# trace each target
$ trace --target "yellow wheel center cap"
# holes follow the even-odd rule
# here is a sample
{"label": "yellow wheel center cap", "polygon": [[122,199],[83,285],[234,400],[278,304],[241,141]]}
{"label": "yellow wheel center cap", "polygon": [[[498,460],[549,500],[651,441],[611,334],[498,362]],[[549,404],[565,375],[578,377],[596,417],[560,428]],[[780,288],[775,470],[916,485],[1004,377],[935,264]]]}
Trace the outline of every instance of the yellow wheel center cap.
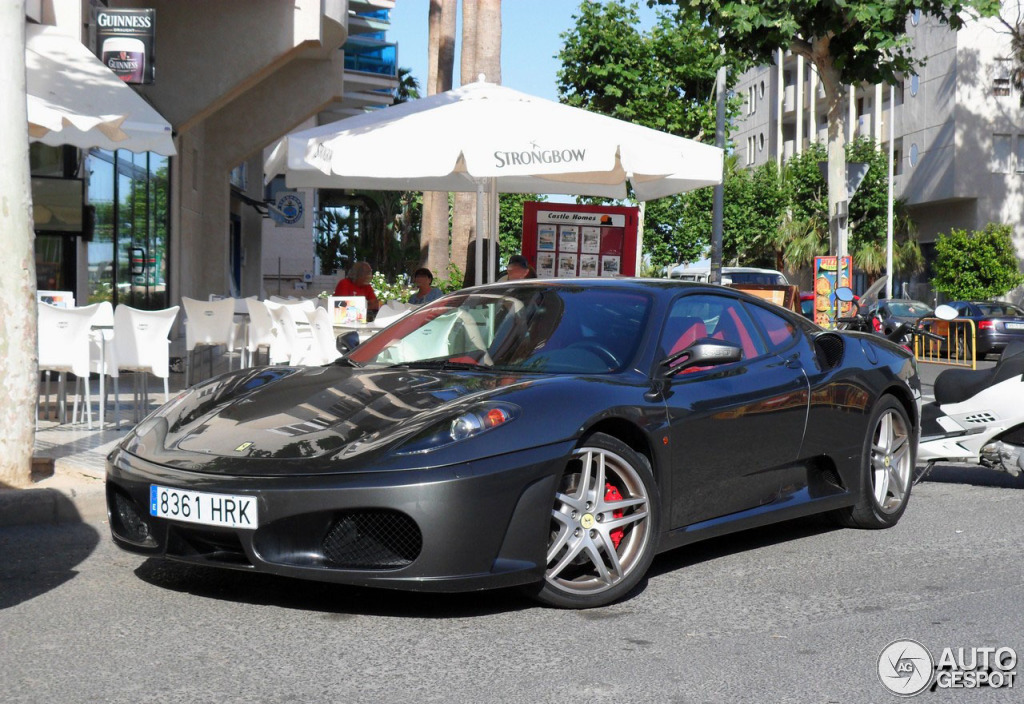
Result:
{"label": "yellow wheel center cap", "polygon": [[593,527],[595,520],[592,514],[587,513],[583,515],[580,521],[581,527],[588,530]]}
{"label": "yellow wheel center cap", "polygon": [[884,460],[885,467],[889,467],[891,463],[891,458],[887,455]]}

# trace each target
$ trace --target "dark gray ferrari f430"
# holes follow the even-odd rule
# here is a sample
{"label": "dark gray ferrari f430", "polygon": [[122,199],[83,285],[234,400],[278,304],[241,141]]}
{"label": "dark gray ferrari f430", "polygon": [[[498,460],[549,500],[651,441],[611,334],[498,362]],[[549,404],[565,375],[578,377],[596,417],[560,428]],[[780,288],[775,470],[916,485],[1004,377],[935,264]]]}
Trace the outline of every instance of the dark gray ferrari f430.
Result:
{"label": "dark gray ferrari f430", "polygon": [[919,429],[920,386],[915,363],[908,351],[875,335],[825,331],[800,316],[733,289],[660,280],[528,280],[466,289],[415,310],[331,365],[319,367],[262,367],[228,373],[187,390],[140,423],[108,458],[107,495],[112,539],[126,551],[187,562],[339,583],[416,590],[459,591],[521,585],[546,604],[575,609],[604,605],[625,596],[643,577],[656,553],[714,536],[825,511],[846,525],[881,529],[896,524],[908,504]]}

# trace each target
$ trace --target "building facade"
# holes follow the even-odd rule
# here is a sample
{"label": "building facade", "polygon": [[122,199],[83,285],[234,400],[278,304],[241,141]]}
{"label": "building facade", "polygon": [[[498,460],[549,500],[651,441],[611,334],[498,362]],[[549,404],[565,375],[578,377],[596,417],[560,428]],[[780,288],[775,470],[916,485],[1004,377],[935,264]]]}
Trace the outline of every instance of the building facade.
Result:
{"label": "building facade", "polygon": [[[895,197],[905,199],[927,262],[932,260],[935,238],[953,228],[975,230],[991,222],[1013,225],[1018,256],[1024,259],[1024,108],[1018,93],[1009,80],[1010,37],[996,19],[975,20],[956,33],[935,20],[916,13],[907,19],[907,31],[913,43],[915,57],[925,59],[916,76],[909,76],[891,92],[889,86],[867,85],[847,86],[847,142],[865,136],[888,152],[892,122]],[[780,50],[774,65],[755,68],[740,76],[735,91],[745,98],[744,112],[733,133],[739,163],[754,167],[771,159],[782,165],[813,142],[827,143],[827,108],[821,83],[812,65],[801,57]],[[893,288],[916,298],[934,300],[925,272]],[[1004,17],[1016,23],[1018,2],[1004,3]],[[1010,297],[1019,302],[1023,291],[1017,290]]]}
{"label": "building facade", "polygon": [[[373,36],[394,6],[394,0],[228,0],[26,0],[26,24],[51,26],[92,49],[95,9],[154,10],[154,82],[129,86],[171,125],[176,154],[169,157],[146,151],[86,149],[31,144],[32,176],[82,182],[87,223],[80,232],[53,234],[37,228],[36,258],[39,288],[70,290],[78,303],[109,300],[142,308],[160,308],[178,303],[182,296],[206,298],[211,294],[245,296],[264,293],[265,190],[262,175],[264,149],[288,132],[324,115],[334,120],[383,100],[379,91],[395,84],[365,68],[373,57],[366,44],[383,44]],[[359,47],[363,62],[349,70],[349,40],[356,35],[371,35]],[[306,245],[312,253],[312,230],[307,230]]]}

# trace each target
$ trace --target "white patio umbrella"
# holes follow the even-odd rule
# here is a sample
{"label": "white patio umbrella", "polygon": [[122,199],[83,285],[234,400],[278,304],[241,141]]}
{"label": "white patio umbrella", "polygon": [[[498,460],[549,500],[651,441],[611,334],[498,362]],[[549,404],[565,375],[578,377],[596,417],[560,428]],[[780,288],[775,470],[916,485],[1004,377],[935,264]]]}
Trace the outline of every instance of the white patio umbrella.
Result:
{"label": "white patio umbrella", "polygon": [[[390,190],[474,191],[478,194],[477,234],[480,239],[483,193],[492,193],[491,213],[497,213],[496,193],[553,193],[625,198],[627,180],[639,200],[649,200],[722,182],[723,153],[717,148],[482,81],[459,88],[289,135],[277,146],[264,167],[267,178],[284,173],[288,187],[348,188]],[[482,270],[482,249],[476,246],[477,283]],[[495,242],[496,218],[492,218],[491,242]]]}

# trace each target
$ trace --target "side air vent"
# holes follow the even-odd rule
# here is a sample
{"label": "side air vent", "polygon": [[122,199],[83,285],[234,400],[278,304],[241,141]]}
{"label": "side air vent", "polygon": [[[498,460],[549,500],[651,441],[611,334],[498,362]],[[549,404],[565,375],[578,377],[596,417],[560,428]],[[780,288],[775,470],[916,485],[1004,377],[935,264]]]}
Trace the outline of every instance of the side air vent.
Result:
{"label": "side air vent", "polygon": [[818,335],[814,338],[814,342],[819,362],[823,370],[829,370],[834,368],[842,362],[845,350],[845,341],[843,337],[833,332],[825,332]]}

